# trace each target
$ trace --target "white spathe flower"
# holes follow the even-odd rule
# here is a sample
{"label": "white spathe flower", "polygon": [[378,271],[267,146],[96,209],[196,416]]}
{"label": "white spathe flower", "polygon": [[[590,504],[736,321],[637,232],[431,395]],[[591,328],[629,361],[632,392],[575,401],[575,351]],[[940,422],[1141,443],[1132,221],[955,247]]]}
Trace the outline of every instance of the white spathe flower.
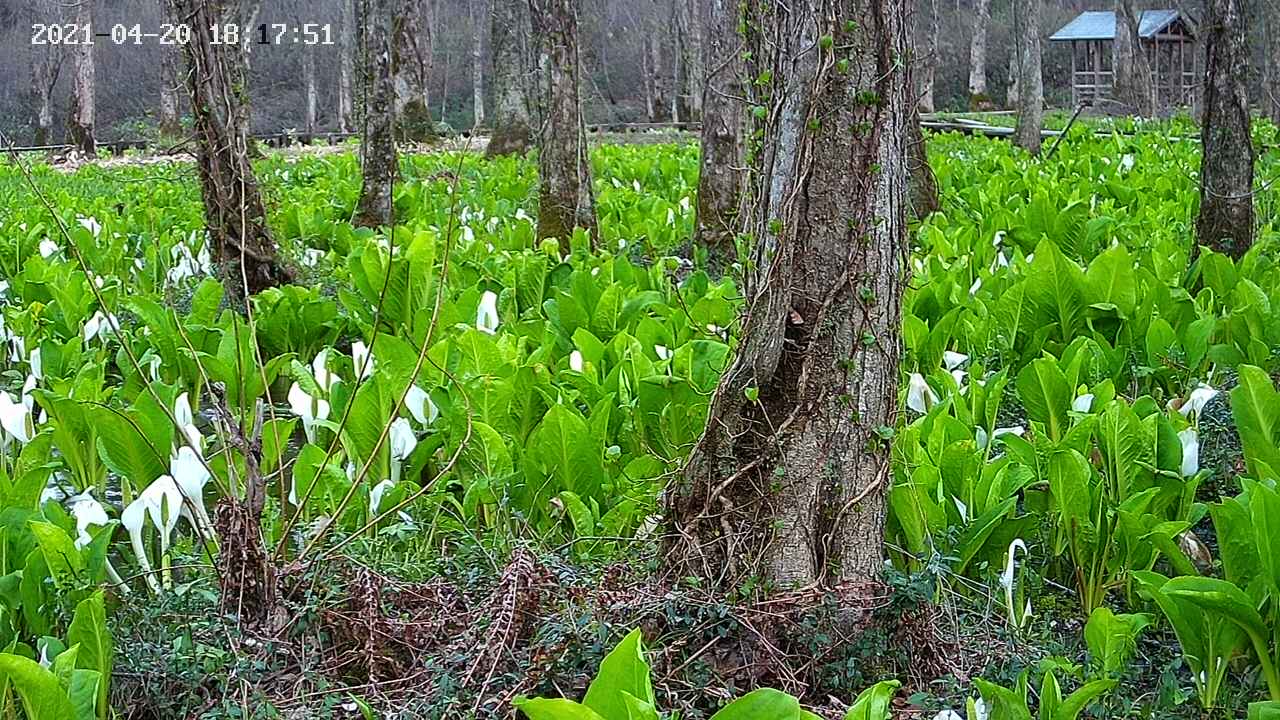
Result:
{"label": "white spathe flower", "polygon": [[312,367],[314,379],[321,390],[327,392],[331,389],[333,382],[340,378],[334,373],[330,372],[327,366],[327,349],[321,349],[313,360]]}
{"label": "white spathe flower", "polygon": [[438,409],[431,399],[429,394],[416,385],[412,385],[407,392],[405,399],[405,404],[410,413],[421,426],[426,427],[433,424],[439,413]]}
{"label": "white spathe flower", "polygon": [[407,419],[398,417],[390,426],[390,449],[393,460],[404,460],[411,454],[418,442],[415,434]]}
{"label": "white spathe flower", "polygon": [[1091,411],[1095,395],[1091,393],[1085,393],[1075,398],[1072,403],[1071,409],[1076,412],[1087,413]]}
{"label": "white spathe flower", "polygon": [[485,291],[480,300],[477,311],[476,322],[477,329],[490,334],[494,334],[500,322],[497,309],[498,296],[491,291]]}
{"label": "white spathe flower", "polygon": [[1218,395],[1219,391],[1206,384],[1202,383],[1190,393],[1186,401],[1184,401],[1178,411],[1185,417],[1189,417],[1193,411],[1198,419],[1204,408],[1208,403]]}
{"label": "white spathe flower", "polygon": [[160,584],[153,576],[151,566],[146,554],[142,533],[146,520],[150,519],[160,533],[161,556],[167,555],[173,531],[176,527],[182,508],[182,494],[173,478],[163,474],[150,484],[121,514],[121,522],[129,532],[134,553],[154,592],[160,592]]}
{"label": "white spathe flower", "polygon": [[315,443],[315,426],[317,422],[324,421],[329,417],[330,407],[328,402],[320,398],[314,398],[308,394],[295,382],[291,386],[287,396],[291,411],[303,420],[304,432],[309,442]]}
{"label": "white spathe flower", "polygon": [[[170,458],[170,473],[186,501],[182,505],[180,514],[187,517],[200,533],[212,532],[212,524],[204,504],[203,491],[211,476],[204,462],[192,448],[183,445]],[[194,517],[191,516],[194,508]]]}
{"label": "white spathe flower", "polygon": [[986,448],[989,442],[989,436],[985,428],[980,426],[975,428],[975,437],[976,445],[979,450],[982,450]]}
{"label": "white spathe flower", "polygon": [[974,282],[969,289],[969,293],[971,297],[976,296],[977,292],[981,289],[982,281],[980,277],[977,277]]}
{"label": "white spathe flower", "polygon": [[174,415],[176,424],[179,430],[196,450],[203,451],[204,438],[194,424],[194,415],[189,400],[188,393],[183,392],[176,398],[174,406]]}
{"label": "white spathe flower", "polygon": [[304,250],[302,257],[302,264],[306,267],[314,267],[318,265],[319,261],[325,257],[325,251],[317,248],[308,248]]}
{"label": "white spathe flower", "polygon": [[94,217],[90,216],[91,217],[79,217],[78,221],[80,225],[88,230],[95,237],[99,236],[101,231],[101,226]]}
{"label": "white spathe flower", "polygon": [[671,358],[672,353],[665,345],[655,345],[654,347],[655,353],[660,360],[667,360]]}
{"label": "white spathe flower", "polygon": [[951,371],[955,370],[965,363],[969,360],[969,356],[965,354],[948,350],[943,353],[943,363],[946,370]]}
{"label": "white spathe flower", "polygon": [[989,716],[989,713],[984,699],[978,698],[973,704],[973,716],[968,720],[988,720]]}
{"label": "white spathe flower", "polygon": [[94,498],[90,489],[79,495],[74,496],[68,499],[68,509],[76,521],[76,537],[74,543],[77,549],[82,548],[90,543],[92,538],[89,532],[91,527],[108,525],[110,520],[105,508]]}
{"label": "white spathe flower", "polygon": [[918,373],[912,373],[909,380],[906,407],[920,414],[926,413],[931,405],[936,404],[939,400],[937,396],[922,375]]}
{"label": "white spathe flower", "polygon": [[96,337],[105,337],[109,332],[113,333],[119,330],[119,324],[117,318],[111,314],[105,314],[99,309],[85,324],[83,330],[84,339],[86,343],[90,342]]}
{"label": "white spathe flower", "polygon": [[39,243],[38,248],[40,255],[44,258],[48,258],[59,251],[59,247],[57,243],[51,239],[46,238]]}
{"label": "white spathe flower", "polygon": [[1005,435],[1013,435],[1021,437],[1025,434],[1025,429],[1022,425],[1008,427],[996,428],[992,433],[992,439],[998,438]]}
{"label": "white spathe flower", "polygon": [[28,359],[31,371],[31,377],[38,381],[43,380],[43,375],[41,349],[38,347],[31,351]]}
{"label": "white spathe flower", "polygon": [[11,348],[9,360],[14,363],[25,361],[26,355],[25,338],[18,335],[14,335],[9,338]]}
{"label": "white spathe flower", "polygon": [[964,720],[963,716],[951,709],[947,709],[938,712],[931,720]]}
{"label": "white spathe flower", "polygon": [[1015,538],[1008,547],[1006,563],[1000,578],[1000,583],[1004,590],[1006,602],[1006,609],[1009,615],[1010,623],[1016,627],[1020,627],[1030,615],[1030,602],[1028,601],[1021,617],[1019,618],[1014,603],[1016,556],[1017,551],[1021,549],[1024,556],[1030,554],[1022,538]]}
{"label": "white spathe flower", "polygon": [[8,436],[14,438],[24,445],[32,440],[35,434],[31,408],[27,402],[17,402],[6,392],[0,391],[0,426]]}
{"label": "white spathe flower", "polygon": [[378,511],[385,493],[394,488],[396,483],[390,480],[383,480],[375,485],[370,491],[370,515],[376,515]]}
{"label": "white spathe flower", "polygon": [[375,359],[370,352],[368,346],[362,341],[355,341],[352,346],[352,358],[355,371],[359,380],[365,379],[369,377],[373,374],[375,367]]}
{"label": "white spathe flower", "polygon": [[584,363],[581,351],[575,350],[571,352],[569,359],[569,364],[570,370],[578,373],[582,373],[584,368]]}
{"label": "white spathe flower", "polygon": [[1181,474],[1185,477],[1194,476],[1199,470],[1199,455],[1198,432],[1193,428],[1188,428],[1179,432],[1178,436],[1182,446],[1182,453]]}

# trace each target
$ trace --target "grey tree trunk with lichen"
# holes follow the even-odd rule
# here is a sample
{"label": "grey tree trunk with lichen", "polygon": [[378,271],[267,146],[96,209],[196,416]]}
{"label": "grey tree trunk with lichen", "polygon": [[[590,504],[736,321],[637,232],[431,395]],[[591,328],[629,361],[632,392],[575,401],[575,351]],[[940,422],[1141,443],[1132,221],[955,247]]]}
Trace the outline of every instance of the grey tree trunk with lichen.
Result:
{"label": "grey tree trunk with lichen", "polygon": [[716,589],[738,589],[754,579],[781,586],[874,578],[881,572],[890,456],[885,431],[896,422],[903,266],[906,252],[907,143],[910,93],[904,0],[798,0],[785,6],[754,0],[748,4],[749,78],[769,77],[752,101],[765,110],[755,115],[745,215],[754,243],[738,349],[710,402],[706,429],[666,498],[665,564],[672,578],[697,577]]}
{"label": "grey tree trunk with lichen", "polygon": [[1204,92],[1204,115],[1202,123],[1202,158],[1200,178],[1200,208],[1196,226],[1198,242],[1238,259],[1251,247],[1254,237],[1253,177],[1254,157],[1250,132],[1250,115],[1246,85],[1249,67],[1249,56],[1240,0],[1210,0],[1206,25],[1206,84]]}
{"label": "grey tree trunk with lichen", "polygon": [[265,210],[250,160],[248,146],[249,130],[245,57],[242,44],[215,43],[210,28],[229,24],[244,25],[243,9],[236,0],[168,0],[174,17],[191,28],[191,40],[183,46],[187,69],[186,77],[191,103],[206,227],[211,245],[211,253],[220,268],[228,294],[240,299],[289,280],[290,272],[279,262],[276,245],[267,227]]}
{"label": "grey tree trunk with lichen", "polygon": [[707,56],[714,59],[703,85],[701,147],[695,242],[709,249],[717,258],[719,266],[732,261],[735,250],[735,239],[740,229],[738,203],[742,185],[741,167],[743,160],[741,137],[746,109],[738,99],[743,93],[739,76],[742,69],[739,60],[741,40],[738,34],[738,0],[705,0],[701,3]]}
{"label": "grey tree trunk with lichen", "polygon": [[1039,0],[1015,0],[1015,16],[1022,32],[1015,45],[1017,63],[1014,70],[1019,81],[1019,91],[1017,99],[1017,122],[1014,138],[1015,143],[1033,155],[1038,155],[1041,145],[1043,117],[1043,85],[1041,65],[1041,50],[1039,20],[1041,9]]}
{"label": "grey tree trunk with lichen", "polygon": [[968,87],[970,110],[983,110],[990,109],[991,104],[987,88],[986,70],[987,60],[987,33],[990,17],[989,10],[990,0],[976,0],[973,11],[974,15],[970,43]]}
{"label": "grey tree trunk with lichen", "polygon": [[[53,93],[62,64],[63,57],[61,48],[52,44],[32,45],[31,85],[37,104],[34,119],[36,145],[46,145],[53,141]],[[32,23],[56,21],[60,18],[55,0],[35,0],[30,9],[30,19]]]}
{"label": "grey tree trunk with lichen", "polygon": [[471,66],[472,79],[473,125],[477,127],[485,125],[484,88],[484,55],[483,51],[484,41],[484,19],[489,15],[485,11],[483,0],[472,0],[468,5],[469,19],[472,25]]}
{"label": "grey tree trunk with lichen", "polygon": [[[86,157],[96,157],[95,120],[96,115],[95,94],[95,69],[92,43],[79,43],[69,47],[73,61],[74,79],[72,101],[67,124],[70,142]],[[75,6],[73,21],[77,27],[89,26],[92,22],[92,0],[78,0]]]}
{"label": "grey tree trunk with lichen", "polygon": [[431,24],[425,20],[430,14],[429,0],[398,0],[392,34],[392,50],[394,54],[391,66],[394,82],[394,101],[393,110],[398,121],[398,137],[413,141],[429,141],[435,138],[435,128],[430,113],[429,82],[433,68],[433,38]]}
{"label": "grey tree trunk with lichen", "polygon": [[527,0],[492,0],[490,35],[491,78],[493,90],[493,128],[486,152],[487,157],[525,153],[532,144],[532,123],[529,93],[529,78],[537,72],[531,50],[527,44],[532,33]]}
{"label": "grey tree trunk with lichen", "polygon": [[392,220],[392,191],[397,172],[397,156],[395,142],[396,111],[395,82],[392,69],[394,28],[398,20],[399,0],[369,0],[368,15],[362,19],[361,78],[365,100],[362,116],[361,148],[362,184],[356,218],[357,225],[373,227],[389,225]]}
{"label": "grey tree trunk with lichen", "polygon": [[575,227],[583,228],[596,240],[596,219],[589,153],[580,100],[580,72],[577,15],[580,0],[528,0],[535,35],[541,42],[549,57],[547,96],[539,136],[539,209],[537,231],[539,239],[557,238],[564,253],[570,250],[570,239]]}
{"label": "grey tree trunk with lichen", "polygon": [[919,51],[913,54],[916,61],[915,68],[916,75],[919,80],[919,112],[932,113],[935,108],[934,92],[935,78],[935,70],[937,61],[939,30],[938,0],[926,0],[925,30]]}
{"label": "grey tree trunk with lichen", "polygon": [[355,65],[354,58],[356,50],[354,41],[355,13],[354,0],[341,0],[341,16],[338,39],[339,64],[337,98],[337,109],[339,129],[346,133],[352,131],[356,125],[354,106],[354,85]]}
{"label": "grey tree trunk with lichen", "polygon": [[1265,33],[1263,95],[1262,102],[1263,114],[1271,120],[1273,124],[1280,125],[1280,6],[1273,2],[1263,3],[1263,9],[1265,20]]}

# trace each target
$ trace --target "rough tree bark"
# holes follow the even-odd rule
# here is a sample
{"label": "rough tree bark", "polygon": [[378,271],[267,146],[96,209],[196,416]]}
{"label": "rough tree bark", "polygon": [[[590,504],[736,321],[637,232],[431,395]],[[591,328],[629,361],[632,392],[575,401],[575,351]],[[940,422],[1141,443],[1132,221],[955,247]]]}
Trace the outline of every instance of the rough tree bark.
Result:
{"label": "rough tree bark", "polygon": [[739,346],[710,403],[707,428],[666,499],[667,535],[663,556],[672,577],[696,576],[722,592],[754,579],[779,586],[875,578],[882,570],[885,499],[890,478],[889,447],[881,432],[896,423],[902,280],[906,249],[907,138],[910,96],[904,0],[797,0],[756,15],[749,24],[750,78],[771,72],[764,120],[756,120],[761,145],[753,151],[746,214],[755,243]]}
{"label": "rough tree bark", "polygon": [[[158,112],[158,128],[162,137],[175,138],[181,135],[179,92],[183,86],[181,48],[175,44],[161,46],[159,114]],[[166,4],[163,10],[166,22],[175,23]]]}
{"label": "rough tree bark", "polygon": [[1006,108],[1017,110],[1019,106],[1019,94],[1020,76],[1019,69],[1020,57],[1019,48],[1020,44],[1019,37],[1019,27],[1022,21],[1014,14],[1013,40],[1010,44],[1010,55],[1008,65],[1008,83],[1006,91]]}
{"label": "rough tree bark", "polygon": [[740,138],[745,108],[739,99],[743,93],[739,77],[741,73],[738,0],[704,0],[701,5],[707,57],[712,59],[703,87],[700,171],[699,176],[695,242],[707,248],[718,266],[725,266],[735,258],[735,239],[740,228],[738,206],[742,183],[743,152]]}
{"label": "rough tree bark", "polygon": [[919,112],[928,113],[935,111],[934,89],[936,64],[938,60],[939,19],[938,8],[938,0],[926,0],[925,30],[917,57],[916,72],[919,82]]}
{"label": "rough tree bark", "polygon": [[399,131],[403,139],[425,141],[434,138],[434,126],[430,114],[429,82],[433,68],[433,39],[431,24],[425,21],[430,9],[424,6],[432,0],[400,0],[400,9],[396,14],[393,36],[394,111],[399,121]]}
{"label": "rough tree bark", "polygon": [[1206,77],[1203,120],[1200,207],[1196,228],[1199,243],[1239,259],[1248,249],[1254,240],[1253,175],[1254,158],[1250,132],[1250,118],[1246,86],[1249,67],[1249,56],[1240,0],[1210,0],[1206,25]]}
{"label": "rough tree bark", "polygon": [[487,16],[484,5],[484,0],[471,0],[467,7],[472,28],[471,46],[472,72],[473,124],[476,128],[485,124],[484,90],[484,20]]}
{"label": "rough tree bark", "polygon": [[339,61],[338,76],[337,105],[339,127],[342,132],[351,132],[356,126],[354,110],[354,59],[356,51],[354,39],[355,25],[355,0],[341,0],[341,18],[339,26],[338,45]]}
{"label": "rough tree bark", "polygon": [[290,274],[278,259],[276,245],[266,225],[266,214],[249,158],[245,68],[242,44],[214,44],[210,26],[243,23],[237,0],[168,0],[174,17],[191,27],[191,41],[183,46],[187,68],[187,85],[191,100],[206,227],[213,257],[218,262],[228,294],[238,299],[289,280]]}
{"label": "rough tree bark", "polygon": [[987,50],[987,33],[990,17],[989,10],[990,0],[975,0],[973,12],[974,16],[970,43],[968,88],[970,110],[986,110],[992,108],[987,88],[986,70]]}
{"label": "rough tree bark", "polygon": [[[686,121],[695,121],[700,117],[702,94],[705,78],[703,41],[703,34],[698,9],[694,3],[687,0],[675,0],[673,15],[680,64],[679,81],[679,117]],[[706,5],[706,0],[700,4]]]}
{"label": "rough tree bark", "polygon": [[563,252],[569,252],[571,235],[575,226],[587,230],[594,245],[597,233],[591,168],[580,99],[580,72],[577,15],[581,0],[528,0],[534,32],[548,54],[549,79],[545,113],[541,123],[539,147],[539,211],[537,232],[539,239],[558,238]]}
{"label": "rough tree bark", "polygon": [[941,208],[936,178],[928,161],[926,140],[923,134],[918,107],[911,107],[907,131],[907,163],[908,167],[910,212],[913,217],[921,220]]}
{"label": "rough tree bark", "polygon": [[1140,116],[1150,118],[1155,112],[1151,70],[1138,35],[1140,18],[1134,7],[1133,0],[1116,0],[1114,9],[1116,21],[1115,39],[1112,47],[1113,89],[1113,99]]}
{"label": "rough tree bark", "polygon": [[494,98],[493,117],[493,128],[486,152],[487,157],[526,153],[532,142],[532,124],[529,94],[529,77],[537,72],[530,53],[524,44],[532,33],[527,0],[492,0],[490,35],[491,77]]}
{"label": "rough tree bark", "polygon": [[1014,12],[1016,28],[1021,31],[1015,41],[1017,61],[1015,71],[1019,87],[1017,110],[1017,122],[1014,139],[1015,143],[1034,156],[1040,153],[1043,117],[1043,84],[1041,64],[1041,46],[1039,20],[1041,9],[1039,0],[1016,0]]}
{"label": "rough tree bark", "polygon": [[[86,157],[96,157],[95,122],[95,69],[92,44],[82,43],[71,46],[74,76],[72,101],[67,125],[70,142]],[[73,22],[78,26],[90,25],[92,21],[93,0],[79,0],[74,9]]]}
{"label": "rough tree bark", "polygon": [[1273,124],[1280,125],[1280,3],[1269,1],[1262,4],[1265,21],[1265,53],[1262,106],[1263,104],[1263,114],[1271,120]]}
{"label": "rough tree bark", "polygon": [[[50,44],[32,46],[31,85],[37,104],[35,115],[35,145],[45,145],[51,143],[53,136],[53,93],[62,64],[63,55],[60,47]],[[31,7],[31,22],[58,22],[60,17],[57,3],[53,0],[36,0]]]}
{"label": "rough tree bark", "polygon": [[397,12],[403,0],[368,0],[367,16],[362,18],[361,69],[363,104],[361,138],[362,184],[355,224],[371,227],[390,225],[392,220],[392,190],[398,167],[395,140],[396,110],[396,83],[392,69],[395,29],[400,19]]}

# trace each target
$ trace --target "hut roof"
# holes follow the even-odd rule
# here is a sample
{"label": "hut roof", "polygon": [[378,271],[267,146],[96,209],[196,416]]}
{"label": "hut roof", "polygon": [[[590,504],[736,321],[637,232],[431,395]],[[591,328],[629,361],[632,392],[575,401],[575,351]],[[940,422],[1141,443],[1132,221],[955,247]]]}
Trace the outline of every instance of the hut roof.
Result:
{"label": "hut roof", "polygon": [[[1050,36],[1050,41],[1095,40],[1114,40],[1116,29],[1116,20],[1114,11],[1085,11]],[[1178,10],[1171,9],[1142,10],[1139,15],[1139,37],[1149,39],[1168,28],[1182,17]]]}

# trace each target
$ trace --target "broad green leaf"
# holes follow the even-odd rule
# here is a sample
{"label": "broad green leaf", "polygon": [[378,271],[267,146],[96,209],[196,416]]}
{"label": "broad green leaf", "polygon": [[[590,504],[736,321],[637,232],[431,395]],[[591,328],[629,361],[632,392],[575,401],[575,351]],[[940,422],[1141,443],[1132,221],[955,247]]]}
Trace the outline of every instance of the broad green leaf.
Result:
{"label": "broad green leaf", "polygon": [[861,692],[845,715],[843,720],[891,720],[891,701],[897,689],[901,684],[898,680],[889,680],[880,682]]}
{"label": "broad green leaf", "polygon": [[[585,706],[570,700],[559,698],[552,699],[537,698],[533,699],[516,699],[513,704],[531,720],[614,720],[614,717],[604,717]],[[615,716],[621,720],[627,720],[626,715]]]}
{"label": "broad green leaf", "polygon": [[1259,461],[1273,468],[1280,468],[1280,449],[1277,445],[1277,430],[1280,426],[1280,392],[1277,392],[1266,372],[1256,366],[1242,365],[1239,369],[1239,384],[1230,391],[1232,414],[1235,419],[1246,461],[1251,474],[1261,480],[1261,473],[1258,467]]}
{"label": "broad green leaf", "polygon": [[596,677],[589,686],[583,701],[584,705],[608,720],[628,717],[627,703],[623,694],[630,695],[636,699],[652,705],[655,701],[649,673],[649,666],[643,655],[643,649],[641,632],[638,628],[631,631],[602,661]]}
{"label": "broad green leaf", "polygon": [[1053,358],[1040,358],[1033,361],[1020,372],[1016,380],[1016,388],[1031,420],[1043,423],[1050,438],[1056,441],[1062,439],[1066,432],[1068,420],[1068,412],[1073,398],[1072,389],[1066,377]]}
{"label": "broad green leaf", "polygon": [[20,698],[28,720],[66,720],[77,717],[76,711],[66,691],[61,685],[54,674],[30,659],[8,653],[0,653],[0,677],[6,678],[13,686]]}
{"label": "broad green leaf", "polygon": [[799,720],[801,709],[798,700],[789,694],[769,688],[762,688],[753,691],[737,699],[713,715],[711,720]]}
{"label": "broad green leaf", "polygon": [[101,679],[98,705],[100,718],[106,720],[108,708],[108,695],[113,664],[113,641],[107,624],[103,592],[99,591],[77,605],[67,632],[67,642],[79,645],[80,649],[77,664],[80,668],[96,671]]}

